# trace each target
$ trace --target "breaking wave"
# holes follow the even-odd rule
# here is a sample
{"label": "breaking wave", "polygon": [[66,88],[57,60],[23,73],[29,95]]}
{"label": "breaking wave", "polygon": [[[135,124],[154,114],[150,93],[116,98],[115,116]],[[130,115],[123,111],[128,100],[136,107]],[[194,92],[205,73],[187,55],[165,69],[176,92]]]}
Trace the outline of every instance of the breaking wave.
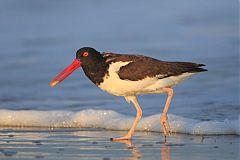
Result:
{"label": "breaking wave", "polygon": [[[93,110],[89,109],[77,112],[65,111],[22,111],[4,110],[0,110],[0,127],[40,127],[63,128],[99,128],[111,130],[128,130],[131,126],[135,117],[126,116],[111,110]],[[168,116],[171,129],[173,133],[182,133],[194,135],[228,135],[226,134],[240,135],[240,117],[236,120],[212,121],[203,121],[186,118],[180,116],[169,114]],[[160,114],[156,114],[148,117],[143,117],[139,123],[136,129],[139,131],[162,132],[162,129],[160,125],[159,120]]]}

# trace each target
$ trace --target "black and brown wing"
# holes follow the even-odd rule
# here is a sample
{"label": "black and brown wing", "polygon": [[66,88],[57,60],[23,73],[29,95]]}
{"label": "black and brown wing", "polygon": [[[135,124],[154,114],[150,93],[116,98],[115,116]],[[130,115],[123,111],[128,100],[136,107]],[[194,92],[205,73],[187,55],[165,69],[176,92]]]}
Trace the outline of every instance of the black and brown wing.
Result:
{"label": "black and brown wing", "polygon": [[200,64],[189,62],[170,62],[162,61],[152,58],[144,56],[138,55],[125,55],[119,54],[105,53],[105,57],[107,62],[109,62],[109,63],[122,61],[123,62],[131,62],[125,66],[121,67],[119,71],[118,72],[119,77],[124,80],[126,79],[128,80],[135,81],[143,79],[147,77],[156,77],[160,79],[163,78],[172,76],[176,76],[180,75],[184,73],[194,73],[198,72],[207,71],[206,69],[200,67],[205,66],[204,64]]}

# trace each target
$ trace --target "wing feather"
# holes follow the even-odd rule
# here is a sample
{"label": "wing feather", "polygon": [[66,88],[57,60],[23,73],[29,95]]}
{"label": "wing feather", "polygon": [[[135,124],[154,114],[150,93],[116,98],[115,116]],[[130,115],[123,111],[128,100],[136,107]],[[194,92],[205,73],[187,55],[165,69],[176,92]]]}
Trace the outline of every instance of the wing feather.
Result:
{"label": "wing feather", "polygon": [[105,61],[110,64],[116,62],[122,61],[123,62],[131,62],[125,66],[121,67],[118,72],[119,77],[124,80],[128,80],[135,81],[143,79],[147,77],[155,77],[159,79],[161,79],[172,76],[176,76],[180,75],[184,73],[194,73],[199,72],[206,71],[208,70],[201,68],[201,67],[206,65],[203,64],[199,64],[190,62],[171,62],[161,61],[153,58],[140,55],[120,54],[107,53],[103,53],[103,57],[106,59]]}

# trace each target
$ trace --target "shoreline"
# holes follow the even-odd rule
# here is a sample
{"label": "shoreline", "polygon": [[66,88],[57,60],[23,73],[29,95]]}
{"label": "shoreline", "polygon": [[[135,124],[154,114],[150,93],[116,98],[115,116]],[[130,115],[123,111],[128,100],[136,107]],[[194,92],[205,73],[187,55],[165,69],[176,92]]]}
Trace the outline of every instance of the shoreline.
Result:
{"label": "shoreline", "polygon": [[107,160],[114,159],[160,159],[164,160],[177,159],[181,160],[190,159],[219,159],[217,160],[226,159],[230,160],[239,158],[238,152],[240,141],[239,136],[232,135],[214,136],[197,136],[182,134],[174,134],[168,137],[166,144],[164,141],[164,137],[161,133],[149,132],[136,132],[132,141],[121,141],[117,142],[109,140],[112,137],[117,137],[126,133],[126,131],[112,131],[106,130],[85,128],[81,129],[74,129],[70,128],[64,129],[47,129],[13,128],[0,128],[0,158],[3,159],[7,158],[16,159],[22,158],[23,159],[72,159],[103,159]]}

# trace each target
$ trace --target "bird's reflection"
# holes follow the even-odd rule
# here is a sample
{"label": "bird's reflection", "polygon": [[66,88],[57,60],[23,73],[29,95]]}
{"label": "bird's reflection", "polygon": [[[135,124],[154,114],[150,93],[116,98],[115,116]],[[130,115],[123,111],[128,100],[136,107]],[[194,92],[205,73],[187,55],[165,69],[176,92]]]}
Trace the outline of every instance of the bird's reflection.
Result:
{"label": "bird's reflection", "polygon": [[[116,141],[113,142],[115,142],[122,143],[126,145],[129,151],[130,149],[132,153],[132,158],[130,158],[130,160],[133,159],[141,159],[143,157],[143,153],[142,155],[141,150],[133,145],[132,140],[120,140]],[[170,145],[169,147],[167,142],[162,142],[161,145],[162,143],[161,152],[161,159],[164,160],[171,160],[170,155]]]}
{"label": "bird's reflection", "polygon": [[132,140],[117,140],[119,141],[115,141],[113,142],[117,142],[125,144],[127,147],[129,151],[130,149],[132,153],[132,157],[134,157],[129,160],[134,159],[139,159],[143,156],[142,155],[139,149],[138,148],[133,146]]}
{"label": "bird's reflection", "polygon": [[166,143],[165,142],[162,146],[161,150],[161,154],[162,160],[170,160],[171,159],[170,156],[170,147],[166,145],[168,144]]}

